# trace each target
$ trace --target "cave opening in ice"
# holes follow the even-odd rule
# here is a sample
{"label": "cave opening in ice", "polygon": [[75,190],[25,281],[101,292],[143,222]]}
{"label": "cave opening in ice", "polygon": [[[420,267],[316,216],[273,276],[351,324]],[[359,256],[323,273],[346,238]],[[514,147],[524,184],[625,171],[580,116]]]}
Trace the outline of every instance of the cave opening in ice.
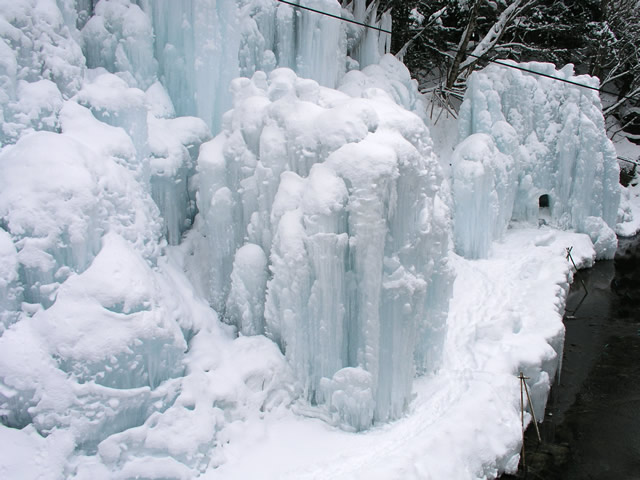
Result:
{"label": "cave opening in ice", "polygon": [[548,194],[541,194],[538,201],[539,207],[541,209],[550,207],[550,198]]}

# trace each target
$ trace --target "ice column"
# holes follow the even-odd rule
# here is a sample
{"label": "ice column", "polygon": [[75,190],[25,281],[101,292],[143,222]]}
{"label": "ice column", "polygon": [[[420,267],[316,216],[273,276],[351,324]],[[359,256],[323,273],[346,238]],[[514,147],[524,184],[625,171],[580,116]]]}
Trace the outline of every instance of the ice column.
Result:
{"label": "ice column", "polygon": [[511,156],[503,153],[496,146],[492,136],[480,133],[471,135],[458,145],[453,153],[452,166],[453,180],[452,184],[456,218],[454,228],[456,251],[465,257],[474,259],[487,257],[493,240],[500,238],[506,230],[511,218],[516,187],[516,177],[515,162]]}
{"label": "ice column", "polygon": [[16,248],[10,236],[5,230],[0,228],[0,335],[12,324],[17,321],[22,300],[22,289],[18,283],[18,257]]}
{"label": "ice column", "polygon": [[[614,149],[606,134],[600,101],[597,91],[526,73],[510,68],[493,65],[470,76],[466,96],[460,111],[460,138],[464,139],[477,132],[491,135],[499,149],[514,158],[518,172],[518,187],[513,208],[513,220],[538,223],[540,216],[540,197],[544,195],[549,204],[549,221],[558,227],[575,229],[588,233],[598,246],[598,257],[608,257],[615,248],[614,237],[611,230],[615,224],[620,196],[618,181],[619,170]],[[572,65],[557,71],[553,65],[531,62],[519,66],[549,76],[597,87],[597,81],[590,76],[574,76]],[[505,122],[511,126],[510,130],[504,127]]]}
{"label": "ice column", "polygon": [[[346,88],[355,98],[298,77],[291,69],[275,69],[268,75],[258,71],[251,79],[241,78],[233,82],[234,108],[224,116],[223,131],[213,140],[204,144],[200,152],[198,205],[202,217],[201,232],[206,238],[211,300],[227,322],[235,324],[243,335],[264,332],[281,347],[300,382],[306,399],[345,428],[362,430],[376,421],[387,421],[403,414],[409,401],[414,373],[437,369],[453,276],[447,262],[450,237],[449,212],[441,193],[442,172],[432,151],[430,137],[422,119],[399,106],[382,88],[368,88],[369,82]],[[392,86],[396,80],[388,64],[377,84],[397,92]],[[260,299],[264,299],[264,325],[261,316]],[[380,74],[381,69],[371,69],[371,75]]]}

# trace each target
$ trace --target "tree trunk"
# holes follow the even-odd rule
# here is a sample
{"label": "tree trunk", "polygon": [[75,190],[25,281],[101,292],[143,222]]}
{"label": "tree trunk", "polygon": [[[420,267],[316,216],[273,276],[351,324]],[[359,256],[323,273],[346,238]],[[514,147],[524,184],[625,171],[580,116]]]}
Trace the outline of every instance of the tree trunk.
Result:
{"label": "tree trunk", "polygon": [[456,55],[449,71],[446,84],[446,88],[448,89],[452,88],[459,75],[459,71],[460,65],[466,55],[467,48],[476,27],[478,12],[481,0],[476,0],[471,11],[468,23],[458,48]]}

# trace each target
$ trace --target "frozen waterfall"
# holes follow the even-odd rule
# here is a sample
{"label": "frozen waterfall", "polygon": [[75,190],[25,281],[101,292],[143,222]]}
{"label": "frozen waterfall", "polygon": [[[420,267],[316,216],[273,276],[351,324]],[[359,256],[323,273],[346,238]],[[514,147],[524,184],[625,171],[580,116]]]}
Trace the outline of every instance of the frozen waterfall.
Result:
{"label": "frozen waterfall", "polygon": [[[562,229],[574,229],[588,234],[595,245],[599,258],[613,258],[617,243],[614,231],[620,199],[619,170],[615,150],[605,131],[599,96],[594,90],[576,86],[575,82],[597,88],[597,79],[584,75],[575,77],[572,65],[558,71],[551,64],[523,63],[518,68],[541,73],[544,77],[497,65],[493,65],[472,74],[461,110],[459,123],[461,143],[454,154],[453,167],[453,188],[456,214],[455,237],[458,251],[471,258],[486,257],[491,240],[501,238],[510,220],[537,223],[539,219]],[[549,76],[571,81],[574,85],[548,78]],[[478,206],[481,201],[488,201],[487,206]]]}
{"label": "frozen waterfall", "polygon": [[[389,35],[271,0],[0,0],[0,439],[7,444],[24,445],[34,469],[53,478],[194,478],[219,473],[251,434],[263,441],[267,426],[287,415],[297,425],[316,425],[338,438],[372,438],[358,432],[380,425],[370,436],[399,424],[410,409],[417,375],[428,379],[443,366],[455,270],[469,258],[483,258],[513,222],[537,225],[539,220],[588,233],[602,258],[611,256],[618,195],[614,154],[606,138],[596,94],[494,67],[472,75],[460,117],[460,141],[451,157],[436,158],[422,97],[405,66],[388,53]],[[301,5],[387,29],[392,19],[367,0],[295,0]],[[531,63],[526,67],[574,79],[572,70]],[[463,334],[501,337],[488,324],[467,328]],[[440,377],[429,394],[439,404],[456,401],[456,394],[439,396]],[[468,386],[474,372],[448,372]],[[548,214],[541,218],[539,198],[549,198]],[[472,352],[461,352],[461,362],[474,357]]]}
{"label": "frozen waterfall", "polygon": [[[449,238],[448,210],[438,193],[443,174],[430,148],[429,134],[420,118],[399,107],[385,91],[346,83],[339,88],[359,96],[354,98],[298,77],[291,69],[276,69],[267,76],[259,71],[251,80],[243,78],[234,81],[235,108],[225,115],[223,133],[202,147],[199,163],[199,204],[210,262],[209,287],[212,303],[245,334],[264,332],[281,346],[303,385],[306,397],[313,403],[329,405],[342,421],[361,430],[374,421],[395,418],[404,411],[411,389],[415,358],[421,371],[435,368],[437,363],[423,364],[424,359],[436,360],[444,326],[450,276],[446,261]],[[265,301],[264,320],[256,312],[255,302]],[[436,298],[426,295],[431,287],[442,294]],[[357,382],[346,389],[347,378]]]}

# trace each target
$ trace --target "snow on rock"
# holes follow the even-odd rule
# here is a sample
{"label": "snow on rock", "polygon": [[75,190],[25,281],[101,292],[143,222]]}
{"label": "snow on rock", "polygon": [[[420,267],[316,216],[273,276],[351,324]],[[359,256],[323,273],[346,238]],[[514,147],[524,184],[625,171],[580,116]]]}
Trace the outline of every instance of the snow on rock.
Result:
{"label": "snow on rock", "polygon": [[10,444],[12,448],[4,448],[0,450],[0,474],[4,478],[19,478],[23,480],[54,480],[64,477],[67,458],[72,454],[74,447],[73,439],[67,432],[59,430],[43,438],[32,426],[28,426],[21,430],[10,428],[0,425],[0,442],[6,447]]}
{"label": "snow on rock", "polygon": [[137,178],[144,182],[148,181],[150,176],[147,113],[144,92],[137,88],[132,88],[121,78],[100,68],[88,72],[88,80],[74,98],[81,105],[91,110],[92,114],[101,122],[116,127],[120,127],[129,135],[135,149],[135,156],[129,159],[125,166],[134,172]]}
{"label": "snow on rock", "polygon": [[10,48],[3,48],[3,63],[9,67],[7,73],[16,75],[16,79],[31,82],[45,79],[53,81],[61,91],[67,95],[71,95],[79,88],[85,66],[85,60],[74,33],[76,14],[70,2],[58,2],[54,0],[3,0],[0,4],[2,15],[0,31],[1,42]]}
{"label": "snow on rock", "polygon": [[[99,444],[97,456],[89,456],[79,459],[75,478],[87,479],[102,475],[111,476],[115,473],[125,478],[132,474],[145,478],[167,477],[167,471],[175,478],[194,478],[207,469],[225,462],[223,446],[240,438],[249,421],[255,421],[272,410],[289,405],[295,394],[291,387],[293,383],[290,370],[276,346],[264,337],[241,337],[234,340],[225,337],[222,332],[205,328],[190,341],[190,350],[186,358],[187,372],[181,383],[180,391],[175,401],[168,409],[151,414],[143,424],[112,435]],[[215,352],[210,351],[212,344],[216,346]]]}
{"label": "snow on rock", "polygon": [[[428,131],[420,118],[398,106],[388,94],[377,88],[351,89],[361,98],[353,98],[299,78],[291,69],[275,69],[268,75],[258,71],[251,79],[241,78],[233,81],[234,109],[225,115],[222,134],[202,146],[198,162],[199,206],[209,261],[208,289],[211,303],[229,319],[244,331],[247,315],[254,331],[259,325],[245,305],[247,295],[262,299],[261,277],[266,279],[266,265],[261,261],[251,262],[257,284],[247,289],[244,248],[261,249],[270,259],[264,314],[266,332],[285,353],[303,387],[305,397],[313,404],[327,405],[347,427],[361,429],[374,422],[398,418],[407,408],[414,372],[437,368],[452,277],[446,261],[450,228],[448,208],[438,194],[443,177],[432,150]],[[362,377],[344,374],[339,381],[331,378],[344,367],[361,368],[371,380],[363,383]],[[354,397],[333,402],[337,390]],[[337,387],[351,378],[356,383],[350,388]],[[356,410],[361,407],[370,414],[365,420]],[[331,380],[333,387],[320,388],[321,383]]]}
{"label": "snow on rock", "polygon": [[370,65],[361,70],[352,70],[346,73],[340,82],[338,89],[354,97],[361,96],[363,91],[370,88],[380,88],[389,94],[397,104],[414,113],[424,120],[427,116],[421,96],[418,90],[417,81],[411,78],[410,73],[406,66],[389,53],[382,56],[379,62]]}
{"label": "snow on rock", "polygon": [[119,233],[134,245],[139,252],[149,259],[159,254],[158,234],[160,226],[156,207],[151,200],[130,176],[127,170],[103,157],[96,161],[96,153],[81,143],[66,135],[47,132],[38,132],[24,137],[14,146],[6,148],[0,155],[0,187],[3,193],[0,199],[0,217],[17,245],[21,279],[25,286],[25,301],[51,305],[58,282],[63,281],[73,272],[80,272],[86,269],[100,248],[100,237],[111,228]]}
{"label": "snow on rock", "polygon": [[71,4],[52,0],[3,0],[0,4],[0,84],[0,144],[15,143],[22,134],[37,130],[55,130],[57,126],[56,115],[61,105],[63,95],[71,96],[80,88],[85,67],[85,59],[74,35],[76,14]]}
{"label": "snow on rock", "polygon": [[87,108],[78,107],[75,103],[67,102],[60,115],[62,131],[109,155],[116,161],[134,172],[137,179],[143,183],[150,182],[152,198],[159,208],[162,217],[164,234],[171,245],[178,244],[183,233],[191,226],[196,212],[195,199],[195,188],[191,181],[195,171],[195,161],[200,145],[210,138],[210,131],[203,121],[194,117],[163,118],[154,116],[154,100],[159,99],[161,109],[157,113],[161,116],[171,114],[173,107],[164,89],[158,84],[149,88],[152,93],[129,87],[124,80],[101,69],[90,70],[90,80],[73,99]]}
{"label": "snow on rock", "polygon": [[[466,96],[460,111],[459,129],[461,140],[477,132],[492,135],[500,151],[513,157],[518,172],[517,189],[513,206],[513,219],[518,221],[537,222],[541,219],[563,229],[571,228],[581,232],[594,229],[589,217],[598,217],[605,221],[602,228],[610,230],[616,226],[620,198],[619,173],[615,150],[605,131],[598,92],[547,78],[533,75],[514,69],[492,65],[470,77]],[[550,76],[596,86],[594,79],[587,76],[574,76],[572,65],[557,71],[553,65],[531,62],[519,66]],[[598,244],[598,258],[611,258],[615,250],[603,237],[612,238],[613,231],[598,235],[603,238]],[[504,122],[511,126],[510,131],[505,132]]]}
{"label": "snow on rock", "polygon": [[181,372],[180,359],[186,347],[178,322],[171,311],[165,311],[161,299],[157,296],[161,289],[152,270],[140,255],[119,235],[108,232],[102,239],[103,246],[87,270],[68,279],[58,290],[56,301],[49,309],[36,313],[34,321],[52,349],[62,369],[71,373],[82,382],[92,381],[102,385],[121,388],[133,388],[147,385],[153,388],[169,377],[179,376]]}

